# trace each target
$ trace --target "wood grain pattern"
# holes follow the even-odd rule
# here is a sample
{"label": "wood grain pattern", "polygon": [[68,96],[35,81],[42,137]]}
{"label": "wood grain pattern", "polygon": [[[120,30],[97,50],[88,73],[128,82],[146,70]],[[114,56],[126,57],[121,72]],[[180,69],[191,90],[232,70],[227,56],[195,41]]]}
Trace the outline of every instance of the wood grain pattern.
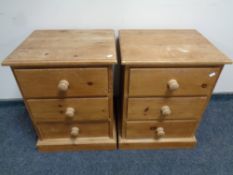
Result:
{"label": "wood grain pattern", "polygon": [[124,85],[123,112],[121,126],[122,133],[119,137],[119,149],[146,149],[169,148],[190,148],[196,145],[195,132],[201,119],[201,116],[211,96],[212,91],[221,72],[222,66],[233,62],[221,52],[196,30],[120,30],[120,43],[121,63],[127,68],[124,74]]}
{"label": "wood grain pattern", "polygon": [[178,138],[165,138],[156,140],[154,139],[149,138],[137,139],[129,139],[119,138],[119,148],[124,150],[128,150],[149,149],[168,149],[187,148],[191,148],[195,147],[197,142],[195,136],[191,137],[187,137],[183,138],[182,137]]}
{"label": "wood grain pattern", "polygon": [[177,121],[179,120],[173,121],[166,121],[168,120],[161,122],[153,121],[127,122],[126,138],[130,138],[128,139],[135,138],[152,138],[157,139],[156,132],[156,128],[160,127],[164,128],[165,134],[161,139],[165,138],[169,138],[190,137],[194,136],[197,123],[195,120],[185,120]]}
{"label": "wood grain pattern", "polygon": [[30,110],[29,106],[25,97],[24,98],[24,94],[22,93],[22,89],[17,78],[15,74],[15,70],[11,67],[12,72],[18,85],[21,95],[22,94],[24,103],[28,113],[29,113],[29,117],[33,125],[33,129],[35,130],[36,134],[40,139],[41,137],[41,136],[36,124],[37,123],[33,120],[32,113]]}
{"label": "wood grain pattern", "polygon": [[72,139],[68,138],[54,139],[48,139],[38,140],[37,143],[37,148],[41,151],[46,152],[65,151],[71,151],[90,150],[112,150],[117,149],[116,140],[108,137],[94,137],[90,138],[80,138]]}
{"label": "wood grain pattern", "polygon": [[153,65],[162,66],[169,65],[167,66],[188,65],[219,65],[232,63],[232,61],[214,46],[203,36],[195,30],[120,30],[120,36],[121,58],[122,64],[129,65]]}
{"label": "wood grain pattern", "polygon": [[[25,98],[35,98],[33,97],[42,98],[52,97],[59,98],[67,97],[88,96],[106,96],[108,92],[108,68],[65,68],[61,69],[60,67],[56,69],[15,69],[15,74],[18,80]],[[61,92],[58,88],[59,81],[64,79],[69,82],[69,87],[67,92]]]}
{"label": "wood grain pattern", "polygon": [[[205,67],[203,68],[131,68],[130,71],[129,94],[131,96],[180,96],[201,95],[207,95],[211,90],[214,85],[217,78],[220,73],[221,67]],[[179,82],[179,87],[177,90],[171,91],[168,89],[167,84],[170,79],[175,79]]]}
{"label": "wood grain pattern", "polygon": [[114,31],[110,30],[36,30],[17,48],[3,61],[2,65],[10,65],[18,84],[31,119],[38,136],[37,148],[41,151],[87,150],[91,150],[116,149],[117,145],[116,140],[115,121],[113,111],[113,85],[112,65],[117,63],[116,54]]}
{"label": "wood grain pattern", "polygon": [[128,102],[128,94],[129,78],[129,68],[126,66],[124,66],[124,74],[123,78],[124,76],[123,89],[124,87],[123,92],[123,96],[122,100],[123,98],[122,106],[123,104],[122,109],[123,109],[122,113],[121,126],[120,124],[122,131],[121,130],[121,135],[124,139],[126,136],[126,124],[127,118]]}
{"label": "wood grain pattern", "polygon": [[[89,85],[93,85],[91,81],[86,81],[90,78],[95,79],[97,83],[103,84],[104,94],[99,97],[95,95],[92,95],[88,97],[69,98],[73,96],[67,96],[59,94],[59,99],[49,99],[46,97],[29,97],[25,98],[25,103],[26,103],[39,137],[37,147],[41,151],[61,151],[68,150],[66,151],[79,150],[109,150],[116,149],[117,143],[115,121],[113,114],[112,94],[113,90],[112,83],[112,66],[107,66],[101,67],[99,66],[90,68],[86,67],[70,68],[62,68],[24,69],[14,69],[14,72],[20,70],[26,70],[30,72],[30,70],[39,70],[43,71],[50,70],[56,75],[54,76],[65,75],[63,71],[68,72],[73,72],[75,70],[81,70],[87,73],[79,74],[80,81],[84,83],[85,81]],[[48,110],[49,117],[54,106],[53,102],[63,102],[63,106],[69,104],[70,100],[76,105],[82,108],[82,117],[87,116],[81,120],[75,117],[73,121],[67,120],[62,120],[65,118],[57,118],[60,116],[54,116],[46,120],[46,116],[40,116],[41,118],[34,119],[34,110],[32,113],[29,106],[29,101],[33,101],[36,108],[45,108],[44,112]],[[79,127],[79,134],[77,138],[71,139],[70,131],[72,127]],[[48,106],[42,103],[36,103],[37,100],[46,101],[51,101]],[[71,81],[69,81],[69,87],[67,92],[73,87]],[[99,109],[105,106],[106,110],[101,109],[103,111],[99,111]],[[42,79],[47,78],[48,74],[45,74]],[[43,93],[39,87],[38,89],[39,93]],[[22,89],[21,83],[18,81],[19,86]],[[36,82],[36,80],[31,77],[32,81]],[[103,115],[99,116],[97,115],[103,112]],[[49,105],[52,105],[50,109],[48,109]],[[56,74],[52,71],[57,70]],[[71,77],[75,78],[72,73]],[[52,77],[49,82],[53,81]],[[73,82],[77,84],[77,81]],[[31,87],[37,87],[36,85]],[[14,75],[18,78],[18,76]]]}
{"label": "wood grain pattern", "polygon": [[8,65],[13,67],[30,66],[35,66],[39,67],[44,66],[64,66],[97,65],[103,64],[106,65],[113,64],[117,62],[115,50],[115,42],[114,31],[110,30],[36,30],[16,49],[11,53],[3,63],[3,65]]}
{"label": "wood grain pattern", "polygon": [[108,69],[108,109],[109,109],[108,111],[109,117],[111,121],[109,127],[109,136],[112,138],[118,139],[116,137],[116,124],[114,115],[114,111],[113,107],[114,109],[113,98],[113,85],[114,87],[113,82],[113,66],[109,66]]}
{"label": "wood grain pattern", "polygon": [[[127,119],[130,120],[139,120],[156,119],[160,120],[175,119],[199,119],[203,113],[205,104],[207,99],[206,97],[172,97],[170,98],[129,98],[128,101],[128,112]],[[163,105],[168,105],[171,110],[171,114],[166,116],[161,115],[161,109]]]}
{"label": "wood grain pattern", "polygon": [[[109,115],[108,98],[67,98],[63,99],[33,99],[27,100],[30,110],[32,113],[33,120],[37,121],[67,121],[71,122],[76,121],[97,121],[99,120],[106,121],[109,119]],[[66,110],[69,106],[75,109],[74,115],[72,118],[65,115]]]}
{"label": "wood grain pattern", "polygon": [[80,138],[87,137],[109,137],[109,123],[107,122],[86,123],[73,122],[71,123],[58,122],[52,123],[48,122],[46,123],[42,122],[44,123],[37,123],[37,127],[38,127],[42,137],[42,140],[50,138],[50,139],[63,138],[71,138],[71,134],[70,134],[72,126],[73,127],[78,127],[79,129],[79,133],[78,137]]}

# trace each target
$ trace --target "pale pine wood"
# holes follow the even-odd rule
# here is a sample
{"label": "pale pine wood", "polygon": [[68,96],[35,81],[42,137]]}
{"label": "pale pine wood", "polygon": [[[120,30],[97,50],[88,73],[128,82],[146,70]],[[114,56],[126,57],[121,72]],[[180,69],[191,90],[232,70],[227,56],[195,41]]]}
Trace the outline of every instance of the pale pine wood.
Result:
{"label": "pale pine wood", "polygon": [[123,94],[123,99],[122,97],[123,101],[122,104],[123,105],[122,109],[123,109],[122,113],[122,117],[120,125],[121,131],[121,135],[124,139],[126,136],[126,124],[127,118],[128,102],[128,94],[129,78],[129,68],[126,66],[124,66],[124,74],[123,78],[124,76],[123,89],[124,87]]}
{"label": "pale pine wood", "polygon": [[65,138],[59,139],[50,139],[38,140],[37,143],[37,148],[41,151],[45,152],[64,151],[71,151],[90,150],[112,150],[117,149],[116,140],[108,137],[101,137],[85,138],[81,138],[77,137],[76,139]]}
{"label": "pale pine wood", "polygon": [[91,65],[98,65],[102,64],[107,65],[116,63],[115,43],[114,30],[36,30],[16,49],[11,53],[3,63],[3,65],[6,65],[14,67],[29,66],[34,66],[38,67],[45,66],[45,67],[50,66],[50,67],[57,66],[68,66]]}
{"label": "pale pine wood", "polygon": [[196,30],[120,30],[120,36],[121,60],[122,64],[127,65],[151,65],[162,66],[193,65],[191,66],[200,65],[219,65],[232,63],[232,60],[231,60],[221,52]]}
{"label": "pale pine wood", "polygon": [[[109,122],[107,128],[101,128],[105,129],[104,134],[107,135],[103,137],[101,136],[93,136],[89,134],[89,130],[84,132],[87,133],[87,136],[76,137],[75,139],[77,143],[73,144],[73,136],[72,139],[72,144],[70,144],[70,137],[68,139],[68,129],[66,128],[65,132],[63,132],[53,135],[48,134],[52,137],[46,140],[41,132],[40,123],[33,119],[34,126],[36,130],[39,137],[37,147],[41,151],[47,151],[52,152],[50,151],[79,150],[109,150],[116,149],[117,143],[115,121],[113,114],[113,102],[112,97],[113,99],[112,88],[112,66],[107,66],[107,92],[105,96],[107,96],[109,117],[110,117]],[[75,121],[66,120],[65,123],[60,123],[60,126],[64,124],[68,126],[72,127]],[[30,110],[28,103],[28,100],[32,100],[31,98],[25,99],[25,102],[28,107],[28,110],[31,116],[33,116],[33,114]],[[56,123],[52,122],[47,123],[48,128],[56,126],[57,120]],[[89,122],[89,123],[95,126],[96,122],[96,118]],[[56,100],[69,99],[67,98],[63,98],[59,99],[46,99],[49,100]],[[101,97],[92,96],[96,99]],[[83,67],[77,69],[88,69]],[[87,140],[82,143],[82,139]],[[63,137],[65,135],[66,138],[60,138],[61,136]],[[106,69],[106,67],[102,67],[101,69]],[[19,85],[21,89],[21,84],[18,82]],[[88,104],[89,107],[92,107],[92,105]],[[83,80],[85,80],[85,76],[83,76]],[[83,125],[87,123],[79,123]],[[54,70],[53,68],[48,70]],[[77,99],[83,99],[82,97]],[[90,131],[94,133],[96,131]],[[56,140],[62,140],[61,142]],[[19,69],[21,70],[25,70],[25,69]],[[42,100],[41,98],[37,100]],[[18,69],[14,69],[15,70],[20,70]],[[107,99],[102,97],[100,98]],[[95,69],[99,69],[99,67]],[[61,130],[64,131],[64,129]],[[94,68],[89,68],[92,69]],[[37,99],[32,99],[35,100]],[[80,142],[81,139],[81,144]],[[49,145],[48,143],[49,140]]]}
{"label": "pale pine wood", "polygon": [[[207,95],[211,90],[214,85],[217,78],[220,73],[221,67],[206,67],[204,68],[131,68],[130,71],[129,94],[131,96],[180,96],[201,95]],[[170,90],[168,87],[168,83],[170,79],[175,79],[179,84],[179,88],[175,90]],[[215,76],[211,76],[212,73]]]}
{"label": "pale pine wood", "polygon": [[[27,100],[28,105],[32,114],[33,120],[38,121],[71,121],[69,122],[76,121],[95,121],[99,120],[106,121],[110,118],[109,113],[108,99],[109,98],[106,97],[102,98],[75,98],[53,99],[33,99]],[[73,108],[74,110],[74,114],[72,117],[66,116],[66,109],[69,108]]]}
{"label": "pale pine wood", "polygon": [[[121,126],[122,133],[119,137],[119,149],[146,149],[169,148],[189,148],[195,146],[196,143],[195,132],[201,120],[201,116],[204,110],[207,105],[214,87],[220,74],[224,64],[232,63],[233,62],[218,50],[206,39],[201,34],[194,30],[124,30],[120,32],[120,42],[121,62],[128,69],[125,73],[124,88],[123,112]],[[162,111],[166,116],[161,116]]]}
{"label": "pale pine wood", "polygon": [[144,139],[125,139],[120,137],[119,140],[119,148],[124,150],[135,149],[133,150],[140,149],[165,149],[184,148],[191,148],[195,147],[197,142],[195,136],[191,137],[187,137],[183,138],[182,137],[178,138],[172,138],[154,139],[142,138]]}
{"label": "pale pine wood", "polygon": [[[183,138],[184,137],[177,136],[173,138],[163,138],[159,139],[151,138],[144,138],[146,137],[140,138],[124,138],[120,136],[119,137],[119,148],[122,149],[149,149],[168,148],[190,148],[196,145],[196,139],[191,139],[196,137],[195,136],[191,137],[187,137]],[[207,98],[203,106],[203,110],[206,107],[211,96],[211,94],[218,79],[222,69],[222,66],[218,67],[220,68],[219,74],[217,74],[212,86],[210,88],[209,92],[206,94]],[[195,126],[193,130],[195,135],[195,131],[197,128],[201,119],[200,117],[197,121]],[[135,131],[139,133],[139,135],[145,131],[140,127]],[[127,131],[127,127],[126,126],[121,129]],[[123,112],[123,113],[128,111],[127,107]],[[125,122],[127,115],[125,117],[123,114],[124,120]],[[145,96],[143,96],[139,98],[145,98]],[[146,68],[151,68],[150,66],[148,67],[143,67]],[[137,119],[137,120],[140,124],[140,120]],[[189,95],[187,96],[193,96],[191,95],[187,94]],[[128,97],[127,100],[125,101],[128,101]],[[180,69],[180,68],[181,67],[177,68]],[[129,81],[130,83],[130,78]],[[177,121],[179,120],[174,120]]]}
{"label": "pale pine wood", "polygon": [[108,69],[108,110],[109,108],[108,113],[109,117],[111,122],[110,121],[109,128],[109,134],[110,138],[114,138],[115,140],[117,139],[116,136],[116,124],[113,109],[114,105],[113,107],[113,66],[109,66]]}
{"label": "pale pine wood", "polygon": [[115,50],[115,45],[114,32],[110,30],[40,30],[34,32],[14,51],[4,60],[3,65],[10,65],[18,84],[31,119],[38,136],[37,146],[39,150],[44,151],[85,150],[91,150],[116,149],[117,145],[116,140],[115,122],[113,110],[112,64],[117,62]]}
{"label": "pale pine wood", "polygon": [[131,122],[127,122],[126,138],[130,138],[128,139],[135,138],[151,138],[158,139],[157,136],[157,128],[162,127],[165,133],[163,137],[164,138],[173,138],[186,137],[190,137],[194,136],[197,123],[195,120],[187,120],[177,121],[179,120],[173,121],[166,121],[168,120],[161,122],[151,121]]}
{"label": "pale pine wood", "polygon": [[[15,69],[15,74],[18,80],[25,98],[42,98],[53,97],[57,98],[62,97],[89,96],[106,96],[108,92],[108,68],[65,68],[61,69],[60,67],[55,69]],[[69,87],[65,92],[60,90],[58,87],[59,82],[64,79],[69,82]]]}
{"label": "pale pine wood", "polygon": [[107,122],[86,123],[80,123],[76,122],[66,123],[62,122],[48,123],[42,122],[44,123],[37,123],[37,127],[38,127],[41,134],[41,140],[46,139],[51,138],[49,139],[62,138],[72,138],[71,131],[73,127],[75,127],[79,128],[79,132],[78,137],[82,138],[85,137],[100,137],[109,136],[109,123]]}
{"label": "pale pine wood", "polygon": [[20,91],[23,97],[23,100],[26,108],[29,114],[29,117],[32,123],[32,124],[37,136],[40,138],[41,138],[41,136],[36,124],[37,123],[33,120],[32,116],[32,112],[31,112],[28,104],[26,98],[25,99],[23,92],[22,94],[22,89],[17,78],[15,74],[15,71],[11,66],[11,70],[15,78],[16,82],[18,85]]}
{"label": "pale pine wood", "polygon": [[[205,110],[208,106],[209,101],[210,102],[212,94],[214,90],[216,84],[218,80],[223,69],[224,65],[223,64],[220,68],[220,71],[216,78],[216,79],[213,86],[212,85],[211,89],[207,95],[207,100],[205,104],[204,103],[204,108]],[[199,118],[198,123],[196,127],[196,130],[198,128],[202,120],[202,118]]]}
{"label": "pale pine wood", "polygon": [[[127,119],[130,120],[141,120],[156,119],[160,120],[173,119],[199,119],[201,116],[205,107],[206,101],[207,101],[207,97],[171,97],[167,98],[129,98],[128,101],[128,112]],[[166,105],[171,109],[171,114],[164,116],[162,115],[161,108]]]}

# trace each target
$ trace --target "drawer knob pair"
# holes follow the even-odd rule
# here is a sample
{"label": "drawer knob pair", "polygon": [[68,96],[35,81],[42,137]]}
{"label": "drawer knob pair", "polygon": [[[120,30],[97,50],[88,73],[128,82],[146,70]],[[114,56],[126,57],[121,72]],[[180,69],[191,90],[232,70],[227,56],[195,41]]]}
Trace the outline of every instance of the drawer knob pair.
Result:
{"label": "drawer knob pair", "polygon": [[71,130],[70,135],[73,137],[77,137],[79,134],[79,128],[77,127],[72,127]]}
{"label": "drawer knob pair", "polygon": [[156,130],[158,138],[159,137],[161,137],[165,135],[165,132],[163,127],[158,127]]}
{"label": "drawer knob pair", "polygon": [[67,107],[65,113],[66,116],[70,118],[74,117],[75,111],[75,109],[71,107]]}
{"label": "drawer knob pair", "polygon": [[69,82],[66,80],[60,80],[58,84],[58,88],[60,91],[64,91],[63,92],[68,90],[69,86]]}
{"label": "drawer knob pair", "polygon": [[165,105],[161,107],[161,113],[163,116],[167,116],[171,114],[172,112],[169,106]]}
{"label": "drawer knob pair", "polygon": [[179,87],[179,85],[177,81],[178,80],[172,79],[170,80],[169,80],[167,84],[169,89],[169,90],[173,91],[178,89]]}

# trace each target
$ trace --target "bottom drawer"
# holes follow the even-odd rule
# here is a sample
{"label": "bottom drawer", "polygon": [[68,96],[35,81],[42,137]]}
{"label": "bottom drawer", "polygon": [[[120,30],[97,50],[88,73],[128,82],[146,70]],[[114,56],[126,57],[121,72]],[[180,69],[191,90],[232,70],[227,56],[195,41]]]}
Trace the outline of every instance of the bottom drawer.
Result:
{"label": "bottom drawer", "polygon": [[109,124],[108,122],[88,123],[74,123],[70,124],[66,123],[50,122],[51,123],[38,123],[37,126],[41,135],[42,139],[53,138],[66,138],[85,137],[104,137],[109,136]]}
{"label": "bottom drawer", "polygon": [[197,124],[197,121],[192,120],[188,120],[186,121],[168,121],[158,122],[154,121],[134,122],[127,122],[126,137],[129,138],[158,138],[165,137],[163,138],[186,137],[190,137],[194,135]]}

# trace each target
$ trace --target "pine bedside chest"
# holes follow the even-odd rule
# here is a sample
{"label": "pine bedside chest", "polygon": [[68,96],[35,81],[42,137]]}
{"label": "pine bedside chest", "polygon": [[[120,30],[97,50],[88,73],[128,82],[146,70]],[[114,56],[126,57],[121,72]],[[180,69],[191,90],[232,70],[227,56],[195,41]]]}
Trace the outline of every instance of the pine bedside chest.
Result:
{"label": "pine bedside chest", "polygon": [[20,89],[25,103],[38,137],[37,146],[39,150],[44,151],[75,150],[81,150],[116,149],[116,144],[115,122],[113,114],[113,92],[112,65],[117,62],[115,50],[115,43],[114,32],[110,30],[37,30],[32,33],[14,52],[10,54],[3,64],[11,67]]}
{"label": "pine bedside chest", "polygon": [[213,89],[224,65],[232,62],[196,30],[120,30],[120,41],[121,63],[124,67],[124,78],[123,111],[120,128],[119,149],[142,149],[165,148],[192,147],[196,144],[195,132],[210,98]]}

